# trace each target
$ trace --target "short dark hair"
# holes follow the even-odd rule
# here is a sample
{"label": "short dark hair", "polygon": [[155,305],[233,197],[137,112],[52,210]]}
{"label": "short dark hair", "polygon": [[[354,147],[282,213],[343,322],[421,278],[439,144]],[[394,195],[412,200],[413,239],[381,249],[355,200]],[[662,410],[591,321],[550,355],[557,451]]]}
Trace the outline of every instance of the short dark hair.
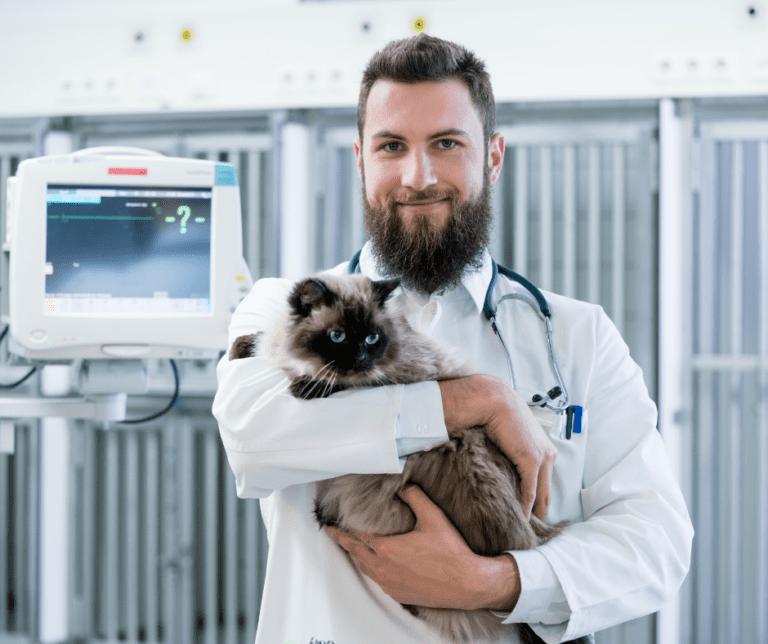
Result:
{"label": "short dark hair", "polygon": [[365,122],[367,101],[372,87],[377,80],[386,80],[405,83],[434,82],[456,79],[463,81],[469,90],[473,103],[478,111],[483,127],[485,142],[489,141],[495,130],[495,102],[489,75],[484,64],[476,55],[460,45],[421,33],[411,38],[391,42],[372,57],[363,73],[357,111],[357,125],[361,142]]}

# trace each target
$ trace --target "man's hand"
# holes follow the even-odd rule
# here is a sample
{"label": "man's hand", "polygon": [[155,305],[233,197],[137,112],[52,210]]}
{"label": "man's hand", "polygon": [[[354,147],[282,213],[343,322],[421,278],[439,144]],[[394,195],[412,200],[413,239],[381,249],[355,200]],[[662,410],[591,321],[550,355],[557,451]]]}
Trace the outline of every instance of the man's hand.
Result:
{"label": "man's hand", "polygon": [[357,532],[350,534],[329,527],[326,532],[345,549],[359,569],[380,586],[385,593],[400,603],[427,607],[472,610],[486,608],[511,611],[517,601],[520,592],[519,575],[514,558],[509,555],[487,558],[478,555],[471,551],[462,537],[444,514],[419,487],[412,485],[403,490],[401,497],[412,509],[416,517],[416,525],[412,531],[401,535],[381,536]]}
{"label": "man's hand", "polygon": [[557,454],[553,444],[520,395],[500,379],[489,376],[479,375],[439,382],[442,397],[445,421],[449,436],[455,431],[483,425],[486,433],[515,466],[521,478],[522,504],[528,518],[532,512],[542,521],[546,521],[549,506],[552,471]]}

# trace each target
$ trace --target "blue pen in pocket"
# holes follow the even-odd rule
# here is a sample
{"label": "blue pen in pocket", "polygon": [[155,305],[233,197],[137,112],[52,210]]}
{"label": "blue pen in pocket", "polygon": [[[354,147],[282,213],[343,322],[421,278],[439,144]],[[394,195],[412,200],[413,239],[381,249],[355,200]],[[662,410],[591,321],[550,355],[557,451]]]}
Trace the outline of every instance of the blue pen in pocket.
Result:
{"label": "blue pen in pocket", "polygon": [[573,432],[574,433],[581,433],[583,407],[573,405],[566,408],[566,439],[570,439]]}

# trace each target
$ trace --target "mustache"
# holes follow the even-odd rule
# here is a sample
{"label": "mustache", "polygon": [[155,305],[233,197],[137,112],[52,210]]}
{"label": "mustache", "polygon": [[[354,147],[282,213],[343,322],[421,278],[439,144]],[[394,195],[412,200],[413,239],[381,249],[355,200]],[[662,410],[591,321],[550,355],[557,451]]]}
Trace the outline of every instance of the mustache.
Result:
{"label": "mustache", "polygon": [[458,200],[458,190],[433,190],[428,189],[421,191],[411,191],[406,193],[394,194],[389,195],[387,202],[388,207],[397,204],[406,204],[430,201],[437,201],[447,199],[454,201]]}

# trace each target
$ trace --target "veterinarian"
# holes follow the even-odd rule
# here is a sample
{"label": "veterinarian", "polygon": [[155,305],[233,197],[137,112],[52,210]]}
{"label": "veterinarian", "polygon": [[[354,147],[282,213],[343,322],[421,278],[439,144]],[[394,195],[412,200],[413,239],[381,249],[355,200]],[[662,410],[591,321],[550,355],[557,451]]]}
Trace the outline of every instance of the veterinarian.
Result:
{"label": "veterinarian", "polygon": [[[553,347],[572,404],[583,410],[579,431],[566,438],[566,415],[526,404],[538,392],[548,392],[556,384],[542,319],[519,285],[499,276],[491,295],[498,308],[497,323],[514,366],[515,390],[510,386],[510,369],[498,338],[482,311],[493,267],[486,249],[491,222],[490,189],[503,167],[504,140],[495,130],[495,106],[489,78],[476,56],[453,44],[423,35],[392,44],[374,56],[364,74],[358,109],[359,139],[353,144],[364,189],[364,208],[370,240],[359,257],[360,272],[374,280],[400,275],[405,287],[396,293],[414,328],[441,339],[478,364],[480,375],[463,379],[343,392],[324,399],[305,401],[289,396],[285,374],[257,357],[233,361],[223,358],[218,369],[219,388],[213,408],[241,498],[260,497],[270,548],[256,643],[263,644],[330,642],[337,644],[421,644],[441,641],[399,604],[494,611],[504,624],[527,622],[546,643],[566,641],[658,610],[676,592],[688,571],[693,527],[656,426],[656,409],[623,340],[601,308],[545,292],[552,313]],[[540,548],[488,558],[475,555],[439,509],[416,487],[402,493],[418,520],[412,533],[387,537],[319,530],[313,516],[314,481],[348,473],[398,473],[407,455],[443,443],[454,430],[481,425],[520,470],[526,508],[550,523],[570,521],[564,533]],[[229,339],[271,329],[279,320],[292,284],[279,278],[260,280],[233,316]],[[330,272],[346,274],[347,262]],[[517,641],[512,627],[505,642]]]}

